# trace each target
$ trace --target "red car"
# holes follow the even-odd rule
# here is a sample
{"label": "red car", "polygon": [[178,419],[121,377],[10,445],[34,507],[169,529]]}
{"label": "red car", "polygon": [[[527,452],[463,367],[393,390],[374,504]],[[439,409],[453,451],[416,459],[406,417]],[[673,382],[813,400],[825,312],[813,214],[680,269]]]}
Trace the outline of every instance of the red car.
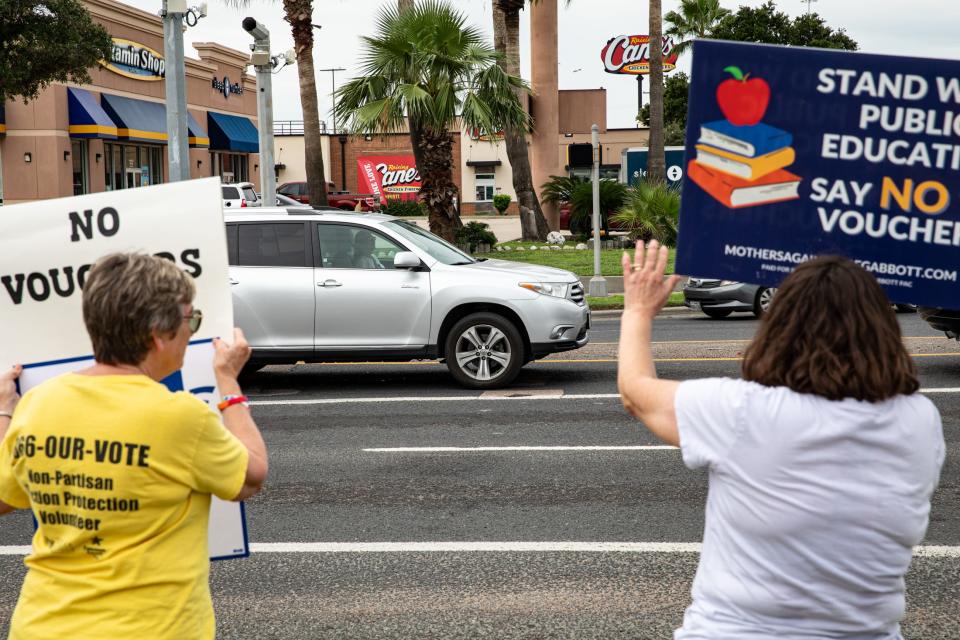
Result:
{"label": "red car", "polygon": [[[345,210],[353,211],[357,210],[357,203],[360,203],[360,212],[379,211],[381,207],[380,198],[373,194],[352,194],[345,192],[337,192],[334,183],[327,181],[328,201],[328,206]],[[310,204],[307,182],[287,182],[277,187],[277,193],[295,200],[304,204]]]}

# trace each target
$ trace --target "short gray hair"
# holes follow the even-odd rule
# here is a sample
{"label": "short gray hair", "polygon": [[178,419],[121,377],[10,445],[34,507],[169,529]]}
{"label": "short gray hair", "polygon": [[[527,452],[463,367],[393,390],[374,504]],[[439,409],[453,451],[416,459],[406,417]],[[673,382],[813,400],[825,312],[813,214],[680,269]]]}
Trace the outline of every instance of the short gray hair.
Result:
{"label": "short gray hair", "polygon": [[191,278],[171,261],[142,253],[131,252],[110,254],[99,259],[90,270],[83,284],[83,318],[93,346],[95,359],[104,364],[139,364],[149,352],[153,330],[163,334],[175,334],[183,320],[181,305],[191,304],[195,294],[195,287]]}

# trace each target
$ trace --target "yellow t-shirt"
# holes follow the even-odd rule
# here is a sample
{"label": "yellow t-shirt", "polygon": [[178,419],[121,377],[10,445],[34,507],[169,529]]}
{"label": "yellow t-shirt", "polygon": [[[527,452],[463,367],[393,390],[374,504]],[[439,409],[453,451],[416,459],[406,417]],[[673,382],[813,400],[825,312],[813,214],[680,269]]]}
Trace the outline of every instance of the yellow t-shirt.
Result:
{"label": "yellow t-shirt", "polygon": [[185,392],[171,393],[162,385],[140,375],[94,376],[65,373],[24,394],[0,449],[0,500],[19,508],[31,508],[38,525],[26,563],[28,570],[11,623],[10,640],[155,638],[184,640],[214,637],[215,626],[208,580],[209,568],[207,532],[211,494],[227,500],[234,498],[243,486],[248,460],[247,448],[222,425],[219,417],[201,401]]}

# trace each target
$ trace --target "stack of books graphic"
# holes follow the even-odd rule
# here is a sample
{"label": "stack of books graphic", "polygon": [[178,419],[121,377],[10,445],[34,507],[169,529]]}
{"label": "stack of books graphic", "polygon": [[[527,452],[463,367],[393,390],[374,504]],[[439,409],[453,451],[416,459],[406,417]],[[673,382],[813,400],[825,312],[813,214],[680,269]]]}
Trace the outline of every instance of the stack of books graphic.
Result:
{"label": "stack of books graphic", "polygon": [[792,134],[763,123],[746,126],[737,126],[724,119],[702,125],[698,143],[696,159],[689,162],[688,176],[715,199],[729,208],[736,208],[766,204],[798,198],[801,178],[784,169],[795,162],[795,152],[792,146]]}

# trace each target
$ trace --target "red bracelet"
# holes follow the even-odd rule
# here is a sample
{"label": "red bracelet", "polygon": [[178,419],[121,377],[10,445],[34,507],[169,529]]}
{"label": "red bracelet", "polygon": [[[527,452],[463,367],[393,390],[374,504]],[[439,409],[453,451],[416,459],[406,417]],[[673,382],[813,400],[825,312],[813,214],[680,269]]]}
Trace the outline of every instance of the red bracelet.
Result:
{"label": "red bracelet", "polygon": [[249,406],[249,398],[245,395],[226,395],[223,399],[217,406],[221,412],[229,407],[237,404],[241,404],[245,406]]}

